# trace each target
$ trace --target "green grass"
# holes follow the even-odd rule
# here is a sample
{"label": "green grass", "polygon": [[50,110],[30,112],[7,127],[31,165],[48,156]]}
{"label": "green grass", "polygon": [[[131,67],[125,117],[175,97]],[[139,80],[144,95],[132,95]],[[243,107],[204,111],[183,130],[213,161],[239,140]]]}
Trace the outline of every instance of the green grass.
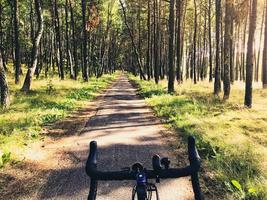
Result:
{"label": "green grass", "polygon": [[227,102],[223,102],[220,98],[215,98],[212,93],[213,89],[210,83],[202,82],[197,85],[187,82],[182,85],[176,85],[176,93],[172,95],[167,94],[166,89],[167,81],[162,81],[157,87],[153,81],[141,81],[139,78],[129,75],[132,80],[136,82],[139,87],[139,94],[146,99],[147,103],[152,106],[156,114],[163,119],[169,125],[176,129],[178,133],[185,141],[188,135],[194,135],[197,139],[197,145],[201,156],[203,160],[203,189],[206,195],[214,199],[224,196],[225,199],[244,199],[263,200],[267,199],[267,187],[266,183],[267,173],[267,97],[267,91],[260,89],[254,90],[254,105],[252,109],[245,109],[243,105],[244,89],[243,84],[236,84],[232,89],[231,99]]}
{"label": "green grass", "polygon": [[18,159],[22,153],[22,149],[28,144],[43,137],[41,134],[43,126],[64,118],[72,111],[84,106],[111,83],[118,75],[118,73],[111,75],[105,75],[98,79],[94,78],[90,78],[89,82],[87,83],[80,81],[67,80],[61,81],[56,78],[48,80],[43,79],[39,80],[34,80],[32,90],[29,95],[20,91],[21,85],[18,86],[13,84],[13,79],[9,76],[9,80],[11,103],[10,108],[6,111],[0,111],[0,168],[9,161]]}

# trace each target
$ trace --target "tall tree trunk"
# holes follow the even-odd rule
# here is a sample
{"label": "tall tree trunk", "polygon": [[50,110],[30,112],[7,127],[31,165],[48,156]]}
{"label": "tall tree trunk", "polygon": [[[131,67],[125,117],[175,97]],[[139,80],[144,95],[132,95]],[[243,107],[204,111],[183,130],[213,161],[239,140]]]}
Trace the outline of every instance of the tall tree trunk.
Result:
{"label": "tall tree trunk", "polygon": [[74,79],[77,80],[78,74],[78,63],[77,46],[75,36],[75,24],[73,11],[73,7],[71,1],[69,1],[70,9],[71,16],[71,20],[72,36],[72,41],[73,51],[74,67]]}
{"label": "tall tree trunk", "polygon": [[19,32],[19,24],[18,7],[18,0],[13,0],[13,14],[14,20],[13,18],[14,34],[15,52],[15,83],[18,84],[19,84],[20,78],[21,62],[20,49]]}
{"label": "tall tree trunk", "polygon": [[244,81],[245,79],[245,59],[246,59],[245,55],[246,51],[245,53],[246,44],[247,28],[248,15],[246,14],[244,26],[243,33],[243,44],[241,48],[242,52],[241,59],[242,61],[240,73],[240,80]]}
{"label": "tall tree trunk", "polygon": [[168,76],[169,74],[168,87],[168,92],[170,93],[174,92],[174,77],[175,79],[174,72],[174,0],[170,0],[170,5],[169,22],[169,50],[168,63],[169,71]]}
{"label": "tall tree trunk", "polygon": [[4,57],[4,52],[3,54],[4,50],[4,46],[3,48],[4,42],[4,38],[3,27],[3,23],[2,25],[3,21],[3,6],[4,5],[0,4],[0,50],[2,53],[2,63],[5,70],[7,71],[7,69]]}
{"label": "tall tree trunk", "polygon": [[83,68],[84,66],[83,73],[83,77],[84,81],[88,81],[89,77],[88,79],[88,49],[87,51],[88,43],[88,34],[86,28],[86,0],[82,0],[82,15],[83,31]]}
{"label": "tall tree trunk", "polygon": [[252,0],[252,2],[250,14],[249,29],[249,33],[247,47],[247,51],[246,70],[246,80],[245,99],[245,103],[244,101],[245,106],[249,107],[249,109],[252,105],[252,90],[253,72],[253,44],[256,27],[257,11],[257,0]]}
{"label": "tall tree trunk", "polygon": [[260,37],[260,41],[257,55],[256,56],[257,58],[256,59],[255,74],[255,79],[258,83],[259,79],[259,74],[260,58],[262,46],[261,47],[262,43],[263,30],[265,18],[265,14],[266,0],[265,2],[263,11],[261,24]]}
{"label": "tall tree trunk", "polygon": [[208,11],[208,26],[209,28],[208,32],[209,40],[209,82],[212,82],[213,76],[213,66],[212,68],[213,62],[212,64],[213,59],[212,44],[212,31],[211,22],[212,24],[211,19],[211,9],[212,5],[211,0],[209,0]]}
{"label": "tall tree trunk", "polygon": [[68,19],[69,15],[69,8],[68,10],[69,5],[68,0],[66,0],[65,3],[65,18],[66,28],[65,26],[66,30],[65,36],[66,44],[66,49],[67,65],[67,69],[69,66],[70,74],[70,78],[73,79],[74,79],[74,74],[72,62],[72,57],[70,49],[69,32],[69,23]]}
{"label": "tall tree trunk", "polygon": [[220,29],[221,21],[220,23],[221,17],[221,0],[216,0],[216,5],[215,3],[216,9],[216,57],[215,62],[216,60],[215,73],[214,91],[214,95],[218,95],[221,90],[221,81],[220,64]]}
{"label": "tall tree trunk", "polygon": [[224,100],[225,100],[229,99],[230,93],[230,63],[231,45],[231,36],[232,38],[231,31],[231,18],[232,20],[231,13],[231,9],[232,5],[231,4],[231,0],[226,0],[225,3],[225,22],[224,41],[224,74],[223,78],[224,88]]}
{"label": "tall tree trunk", "polygon": [[213,76],[212,60],[212,42],[211,31],[212,33],[211,26],[211,7],[212,5],[211,0],[209,0],[208,13],[208,18],[209,34],[209,82],[212,82]]}
{"label": "tall tree trunk", "polygon": [[154,31],[153,29],[154,35],[154,56],[153,54],[154,60],[154,75],[155,83],[158,84],[159,80],[159,72],[158,55],[158,25],[159,25],[157,19],[157,0],[154,0],[153,7],[154,15],[153,13],[153,17]]}
{"label": "tall tree trunk", "polygon": [[[235,63],[236,67],[235,68],[235,79],[236,81],[240,79],[238,79],[239,77],[239,73],[240,69],[239,71],[240,65],[240,47],[241,43],[239,42],[237,43],[235,48],[237,49],[235,53],[236,60]],[[238,24],[236,35],[236,36],[235,40],[239,40],[240,36],[240,24]]]}
{"label": "tall tree trunk", "polygon": [[6,76],[6,73],[3,65],[2,54],[0,49],[0,103],[1,109],[7,109],[9,105],[9,93],[8,84]]}
{"label": "tall tree trunk", "polygon": [[262,72],[262,76],[263,88],[267,88],[267,3],[265,3],[265,21],[264,38],[264,44],[263,55],[262,68],[263,68]]}
{"label": "tall tree trunk", "polygon": [[182,0],[176,0],[176,18],[177,22],[176,39],[176,55],[177,59],[176,66],[176,78],[179,84],[180,82],[181,84],[181,56],[182,58],[181,51],[181,21],[183,12],[182,11]]}
{"label": "tall tree trunk", "polygon": [[148,8],[147,23],[147,58],[146,62],[147,72],[147,77],[149,81],[150,79],[150,63],[151,65],[150,60],[150,53],[151,49],[150,51],[151,34],[150,31],[151,33],[151,16],[150,5],[150,1],[148,1]]}
{"label": "tall tree trunk", "polygon": [[194,0],[194,29],[193,44],[193,74],[194,84],[198,83],[197,82],[196,66],[197,66],[196,58],[197,44],[197,7],[196,0]]}
{"label": "tall tree trunk", "polygon": [[36,69],[38,61],[38,52],[41,39],[43,31],[44,26],[43,21],[42,9],[41,8],[40,0],[35,0],[35,9],[37,17],[38,27],[37,33],[35,38],[33,42],[33,45],[31,55],[32,58],[31,65],[28,70],[26,75],[22,89],[23,91],[28,92],[30,91],[31,86],[32,78]]}
{"label": "tall tree trunk", "polygon": [[229,12],[230,18],[230,52],[229,50],[230,54],[230,80],[231,84],[233,84],[235,79],[234,75],[235,75],[234,71],[235,67],[234,62],[235,49],[234,40],[234,20],[233,16],[234,10],[234,6],[232,2],[230,2],[231,6],[230,7],[230,14]]}
{"label": "tall tree trunk", "polygon": [[223,20],[223,10],[221,10],[221,17],[220,24],[221,28],[219,29],[221,30],[220,37],[221,41],[220,42],[220,46],[221,54],[220,58],[221,66],[220,64],[221,68],[220,67],[221,71],[221,80],[225,79],[224,78],[224,35]]}
{"label": "tall tree trunk", "polygon": [[54,9],[55,25],[56,37],[56,41],[57,47],[59,54],[59,58],[57,55],[59,62],[59,73],[61,80],[64,80],[64,72],[63,59],[62,44],[62,40],[60,28],[60,22],[58,9],[58,5],[57,0],[54,0]]}

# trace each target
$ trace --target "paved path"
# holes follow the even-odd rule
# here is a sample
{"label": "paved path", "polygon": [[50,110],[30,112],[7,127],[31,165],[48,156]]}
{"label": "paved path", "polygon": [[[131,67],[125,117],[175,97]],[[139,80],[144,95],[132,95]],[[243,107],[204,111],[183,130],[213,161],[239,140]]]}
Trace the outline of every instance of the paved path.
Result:
{"label": "paved path", "polygon": [[[138,161],[144,164],[147,168],[151,168],[151,159],[154,154],[158,154],[162,156],[168,156],[172,158],[171,151],[162,138],[161,133],[164,129],[159,120],[154,117],[152,112],[146,105],[144,101],[137,98],[135,90],[124,75],[116,81],[110,89],[108,89],[101,101],[96,114],[88,121],[82,134],[63,146],[68,149],[66,152],[73,161],[71,165],[63,169],[52,174],[48,182],[39,195],[38,199],[86,199],[89,188],[89,180],[84,171],[84,167],[88,152],[88,143],[92,140],[97,140],[99,149],[98,164],[99,169],[110,170],[118,170],[123,167],[127,167]],[[191,184],[187,178],[176,180],[166,180],[161,182],[158,186],[161,200],[188,200],[192,198]],[[99,182],[98,193],[97,199],[102,200],[106,199],[123,200],[127,200],[131,199],[131,189],[133,182]]]}

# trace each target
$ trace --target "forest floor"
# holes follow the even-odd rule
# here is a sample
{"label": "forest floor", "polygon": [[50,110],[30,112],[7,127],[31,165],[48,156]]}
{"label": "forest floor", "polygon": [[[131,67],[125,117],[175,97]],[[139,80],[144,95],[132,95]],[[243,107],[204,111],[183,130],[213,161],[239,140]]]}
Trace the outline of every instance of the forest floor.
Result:
{"label": "forest floor", "polygon": [[41,78],[34,81],[32,90],[30,94],[26,94],[20,91],[21,85],[15,85],[13,82],[13,74],[9,74],[8,78],[9,82],[11,102],[10,108],[6,111],[2,111],[0,115],[0,199],[19,199],[26,195],[31,195],[45,178],[46,174],[58,161],[46,164],[42,160],[49,159],[53,151],[49,152],[44,149],[46,143],[52,143],[70,135],[78,134],[80,130],[84,127],[85,123],[95,110],[94,102],[99,98],[98,95],[105,90],[117,77],[121,73],[117,72],[112,75],[105,75],[99,79],[91,78],[89,83],[81,81],[67,80],[59,81],[57,77],[46,79]]}
{"label": "forest floor", "polygon": [[[91,140],[98,140],[99,150],[99,168],[107,170],[124,168],[138,161],[143,163],[146,167],[151,168],[151,159],[154,154],[159,154],[162,156],[169,156],[172,161],[174,166],[183,166],[188,164],[187,159],[186,149],[181,140],[175,136],[174,132],[168,131],[154,115],[152,111],[147,106],[144,100],[139,99],[136,94],[136,91],[125,76],[123,75],[103,94],[85,108],[77,111],[73,115],[50,126],[47,130],[49,137],[40,142],[33,143],[27,148],[25,160],[5,167],[5,171],[1,172],[1,194],[0,199],[86,199],[88,194],[89,186],[89,179],[85,173],[84,167],[88,152],[88,145]],[[178,198],[188,200],[193,198],[191,186],[190,182],[188,178],[181,178],[183,179],[162,181],[159,185],[159,191],[162,199],[170,200]],[[122,182],[99,182],[98,199],[129,199],[131,196],[131,187],[134,183]],[[84,122],[87,121],[84,129]]]}
{"label": "forest floor", "polygon": [[212,199],[218,199],[220,196],[226,199],[244,199],[263,200],[267,199],[267,105],[267,90],[261,89],[260,84],[255,84],[253,92],[253,109],[248,109],[243,106],[244,90],[244,83],[237,82],[232,86],[230,99],[226,102],[222,100],[222,96],[218,97],[214,97],[213,92],[213,84],[205,81],[194,84],[190,81],[186,81],[181,85],[176,84],[175,89],[176,92],[172,95],[168,94],[166,88],[167,82],[163,79],[158,86],[152,81],[143,81],[136,77],[129,75],[130,79],[134,82],[139,89],[138,93],[141,97],[145,98],[147,103],[152,107],[156,115],[163,120],[166,126],[175,130],[179,139],[183,137],[185,142],[188,135],[194,135],[197,139],[197,144],[202,160],[202,185],[204,193]]}

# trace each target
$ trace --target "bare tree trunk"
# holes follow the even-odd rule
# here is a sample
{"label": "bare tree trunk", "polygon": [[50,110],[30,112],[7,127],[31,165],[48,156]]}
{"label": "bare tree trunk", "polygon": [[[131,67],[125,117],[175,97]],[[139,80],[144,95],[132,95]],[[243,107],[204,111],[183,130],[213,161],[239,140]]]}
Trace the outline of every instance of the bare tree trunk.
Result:
{"label": "bare tree trunk", "polygon": [[169,50],[168,63],[169,71],[168,76],[169,74],[168,87],[168,91],[169,93],[173,93],[174,91],[174,78],[175,80],[174,71],[174,0],[170,0],[170,6],[169,23]]}
{"label": "bare tree trunk", "polygon": [[55,24],[56,38],[56,42],[59,55],[57,57],[59,61],[59,73],[61,80],[64,80],[64,72],[63,59],[62,44],[62,40],[60,28],[60,22],[58,8],[58,4],[57,0],[51,0],[54,1],[54,10]]}
{"label": "bare tree trunk", "polygon": [[86,0],[82,0],[82,13],[83,29],[83,59],[83,77],[84,81],[88,81],[88,54],[87,56],[88,52],[87,50],[88,42],[88,34],[86,28]]}
{"label": "bare tree trunk", "polygon": [[19,24],[18,7],[18,0],[13,0],[13,15],[14,19],[13,22],[14,30],[14,34],[15,52],[15,84],[19,84],[20,79],[21,63],[20,49],[19,34]]}
{"label": "bare tree trunk", "polygon": [[263,57],[262,66],[263,68],[262,73],[263,71],[262,76],[263,88],[267,88],[267,2],[265,5],[265,21],[264,38],[264,42]]}
{"label": "bare tree trunk", "polygon": [[246,37],[247,33],[246,35],[247,31],[246,33],[247,29],[247,25],[248,15],[246,15],[244,27],[243,32],[243,44],[241,48],[242,52],[241,57],[241,65],[240,76],[240,80],[244,81],[245,79],[245,58],[246,60],[245,55]]}
{"label": "bare tree trunk", "polygon": [[151,36],[150,30],[151,32],[151,16],[150,5],[150,1],[148,1],[148,9],[147,24],[147,30],[148,28],[147,33],[147,58],[146,62],[147,72],[147,77],[149,81],[150,79],[150,63],[151,65],[150,60],[150,50],[151,52],[150,48]]}
{"label": "bare tree trunk", "polygon": [[4,42],[2,41],[4,41],[3,26],[3,15],[2,17],[3,13],[3,6],[4,5],[0,4],[0,50],[2,53],[2,61],[3,67],[7,72],[7,69],[4,57],[4,52],[3,54],[4,50],[3,44]]}
{"label": "bare tree trunk", "polygon": [[[255,74],[255,79],[258,83],[259,79],[259,74],[260,58],[262,46],[261,47],[262,43],[263,30],[265,18],[265,9],[266,5],[265,6],[263,10],[261,25],[260,36],[260,42],[258,50],[258,54],[256,56]],[[266,2],[264,3],[266,4]]]}
{"label": "bare tree trunk", "polygon": [[38,26],[38,30],[35,38],[33,42],[33,44],[31,56],[32,58],[31,65],[28,70],[26,75],[22,89],[23,91],[28,92],[30,91],[31,86],[32,78],[36,69],[36,68],[38,61],[38,52],[41,39],[43,31],[43,18],[42,11],[40,3],[40,0],[35,0],[35,8],[37,16]]}
{"label": "bare tree trunk", "polygon": [[231,36],[232,38],[231,31],[231,18],[232,20],[231,13],[231,9],[232,5],[231,4],[231,0],[226,0],[225,5],[225,22],[224,41],[224,74],[223,78],[224,88],[224,100],[225,100],[229,99],[230,93],[230,86],[231,88],[230,79],[230,62],[231,46],[230,48],[231,42]]}
{"label": "bare tree trunk", "polygon": [[65,3],[65,21],[66,25],[65,25],[66,30],[64,31],[66,31],[65,35],[66,45],[66,49],[67,65],[67,69],[69,66],[70,74],[70,78],[73,79],[74,79],[74,74],[72,62],[72,57],[70,49],[69,36],[69,20],[68,22],[69,11],[68,6],[69,8],[68,0],[66,0]]}
{"label": "bare tree trunk", "polygon": [[75,23],[74,18],[73,9],[71,1],[69,1],[70,9],[71,16],[71,20],[72,36],[72,41],[73,51],[74,67],[74,79],[77,80],[78,74],[78,63],[77,46],[75,36]]}
{"label": "bare tree trunk", "polygon": [[230,41],[230,64],[229,62],[230,66],[230,80],[231,84],[233,84],[235,79],[235,75],[234,71],[235,67],[234,62],[235,49],[234,40],[234,20],[233,16],[234,10],[234,6],[232,2],[230,2],[231,4],[230,8],[230,12],[229,14],[231,19],[230,20],[230,36],[231,34]]}
{"label": "bare tree trunk", "polygon": [[220,65],[220,29],[221,21],[220,23],[221,17],[221,0],[216,0],[216,35],[216,58],[215,74],[214,91],[214,95],[218,95],[221,90],[221,82]]}
{"label": "bare tree trunk", "polygon": [[159,80],[159,72],[158,55],[158,38],[159,40],[158,35],[159,32],[158,27],[159,25],[157,19],[157,0],[152,1],[154,2],[153,7],[154,14],[153,18],[154,30],[153,29],[154,35],[154,56],[153,54],[154,58],[154,75],[155,83],[158,84]]}
{"label": "bare tree trunk", "polygon": [[213,61],[212,57],[213,55],[212,48],[212,36],[211,32],[212,34],[211,25],[211,7],[212,5],[211,0],[209,0],[208,11],[208,24],[209,28],[208,32],[209,40],[209,82],[212,82],[213,76],[213,69],[212,64],[213,66],[212,59]]}
{"label": "bare tree trunk", "polygon": [[177,26],[176,35],[177,33],[176,40],[176,55],[177,59],[176,66],[176,78],[179,84],[180,82],[181,84],[181,56],[182,58],[181,51],[181,28],[182,12],[182,0],[176,0],[176,14]]}
{"label": "bare tree trunk", "polygon": [[246,70],[246,80],[245,99],[245,103],[244,101],[245,106],[249,107],[250,109],[252,106],[252,90],[253,72],[253,44],[256,27],[257,11],[257,0],[253,0],[252,2],[250,15],[249,28],[249,34],[247,47],[247,51]]}
{"label": "bare tree trunk", "polygon": [[198,83],[197,82],[196,66],[196,56],[197,40],[197,7],[196,0],[194,0],[194,29],[193,44],[193,74],[194,84]]}
{"label": "bare tree trunk", "polygon": [[1,109],[7,109],[9,105],[9,94],[8,83],[7,81],[5,69],[4,69],[3,65],[2,54],[0,49],[0,103]]}

